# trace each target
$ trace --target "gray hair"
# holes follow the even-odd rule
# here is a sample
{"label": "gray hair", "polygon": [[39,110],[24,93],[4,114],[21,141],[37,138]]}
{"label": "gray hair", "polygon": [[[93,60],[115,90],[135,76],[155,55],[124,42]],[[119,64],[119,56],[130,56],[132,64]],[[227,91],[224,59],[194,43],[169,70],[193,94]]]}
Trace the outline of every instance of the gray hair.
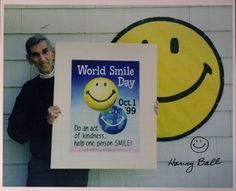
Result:
{"label": "gray hair", "polygon": [[31,56],[31,48],[35,45],[36,45],[42,41],[46,41],[48,46],[51,48],[52,46],[50,40],[44,36],[40,34],[37,34],[29,38],[26,42],[25,46],[28,58],[29,57]]}

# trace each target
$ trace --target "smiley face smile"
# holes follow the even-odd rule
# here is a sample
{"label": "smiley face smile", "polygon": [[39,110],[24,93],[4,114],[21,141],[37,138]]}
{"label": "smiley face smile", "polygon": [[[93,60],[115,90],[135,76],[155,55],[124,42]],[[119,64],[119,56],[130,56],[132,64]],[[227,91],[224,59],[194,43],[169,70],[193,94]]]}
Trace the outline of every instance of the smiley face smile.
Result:
{"label": "smiley face smile", "polygon": [[206,63],[203,64],[204,68],[202,72],[202,73],[197,81],[189,88],[188,89],[181,92],[177,94],[171,96],[165,97],[157,97],[158,101],[163,103],[164,102],[170,102],[178,100],[183,98],[194,92],[202,83],[204,80],[207,74],[212,74],[212,70],[210,66]]}
{"label": "smiley face smile", "polygon": [[196,146],[196,144],[193,144],[194,147],[198,149],[200,149],[206,146],[205,142],[202,146]]}
{"label": "smiley face smile", "polygon": [[116,92],[117,91],[113,90],[112,91],[111,95],[107,98],[102,100],[99,100],[94,97],[90,94],[89,90],[85,93],[88,94],[94,101],[99,102],[105,102],[111,98]]}

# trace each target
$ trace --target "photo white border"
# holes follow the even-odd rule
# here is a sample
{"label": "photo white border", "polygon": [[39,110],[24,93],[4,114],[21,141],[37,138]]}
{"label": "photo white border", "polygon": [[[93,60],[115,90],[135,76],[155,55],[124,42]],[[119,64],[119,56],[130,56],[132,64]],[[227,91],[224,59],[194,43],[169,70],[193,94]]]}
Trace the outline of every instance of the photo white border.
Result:
{"label": "photo white border", "polygon": [[[232,6],[232,27],[233,31],[232,35],[233,49],[233,61],[232,59],[233,67],[233,123],[233,188],[101,188],[103,187],[95,188],[79,188],[80,191],[90,191],[88,190],[97,191],[103,191],[130,190],[141,191],[145,190],[152,191],[206,191],[236,191],[236,164],[235,160],[236,154],[236,142],[235,138],[236,134],[235,126],[236,124],[235,119],[236,97],[236,84],[235,86],[236,79],[235,75],[236,70],[235,61],[235,42],[236,38],[235,33],[235,0],[169,0],[168,2],[165,0],[110,0],[109,2],[106,0],[45,0],[41,0],[40,3],[33,0],[2,0],[0,6],[1,17],[0,24],[0,70],[2,75],[0,75],[0,87],[3,91],[3,45],[4,41],[3,37],[4,33],[4,21],[3,17],[4,13],[4,6],[7,5],[54,5],[52,6],[61,5],[108,5],[108,3],[111,5],[130,5],[134,4],[138,6],[147,5],[156,5],[160,6],[164,5],[173,6],[186,6],[190,5],[194,6],[201,5],[228,5]],[[4,187],[0,186],[0,190],[8,191],[25,190],[73,190],[78,190],[78,188],[60,188],[56,187],[48,188],[15,187]],[[3,124],[3,107],[0,107],[0,123]],[[3,92],[0,95],[0,102],[2,106],[3,104]],[[3,151],[1,146],[0,151],[2,157],[3,156]],[[0,172],[0,176],[3,177],[2,170]],[[0,184],[2,186],[2,178],[1,177]],[[4,135],[0,134],[2,139],[3,141],[3,136]],[[3,162],[1,157],[0,162]]]}

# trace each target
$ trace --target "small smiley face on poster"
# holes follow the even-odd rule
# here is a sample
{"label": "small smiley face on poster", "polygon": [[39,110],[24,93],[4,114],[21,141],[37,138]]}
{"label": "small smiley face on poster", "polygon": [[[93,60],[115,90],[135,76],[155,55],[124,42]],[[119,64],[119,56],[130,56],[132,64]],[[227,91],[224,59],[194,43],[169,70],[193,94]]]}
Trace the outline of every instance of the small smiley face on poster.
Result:
{"label": "small smiley face on poster", "polygon": [[87,105],[91,108],[98,111],[102,111],[106,110],[112,106],[115,102],[117,98],[118,94],[118,90],[116,86],[110,79],[102,77],[98,77],[91,80],[87,83],[84,89],[84,99]]}

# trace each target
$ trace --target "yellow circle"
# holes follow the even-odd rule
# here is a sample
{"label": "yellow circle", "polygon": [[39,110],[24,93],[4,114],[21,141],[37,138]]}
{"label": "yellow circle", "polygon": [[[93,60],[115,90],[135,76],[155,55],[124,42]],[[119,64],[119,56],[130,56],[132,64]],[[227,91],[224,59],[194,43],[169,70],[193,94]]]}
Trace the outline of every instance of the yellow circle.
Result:
{"label": "yellow circle", "polygon": [[100,78],[95,78],[89,81],[86,85],[84,89],[84,99],[88,106],[93,109],[95,110],[102,111],[107,109],[111,107],[115,102],[118,95],[118,90],[115,84],[109,79],[102,77],[98,77]]}
{"label": "yellow circle", "polygon": [[157,96],[160,103],[160,107],[157,119],[157,140],[164,141],[178,139],[191,133],[202,126],[211,116],[215,110],[221,97],[223,89],[223,69],[220,57],[209,38],[201,31],[188,23],[176,19],[159,17],[161,18],[151,18],[140,21],[128,27],[119,33],[113,40],[113,42],[122,43],[140,43],[157,44]]}

